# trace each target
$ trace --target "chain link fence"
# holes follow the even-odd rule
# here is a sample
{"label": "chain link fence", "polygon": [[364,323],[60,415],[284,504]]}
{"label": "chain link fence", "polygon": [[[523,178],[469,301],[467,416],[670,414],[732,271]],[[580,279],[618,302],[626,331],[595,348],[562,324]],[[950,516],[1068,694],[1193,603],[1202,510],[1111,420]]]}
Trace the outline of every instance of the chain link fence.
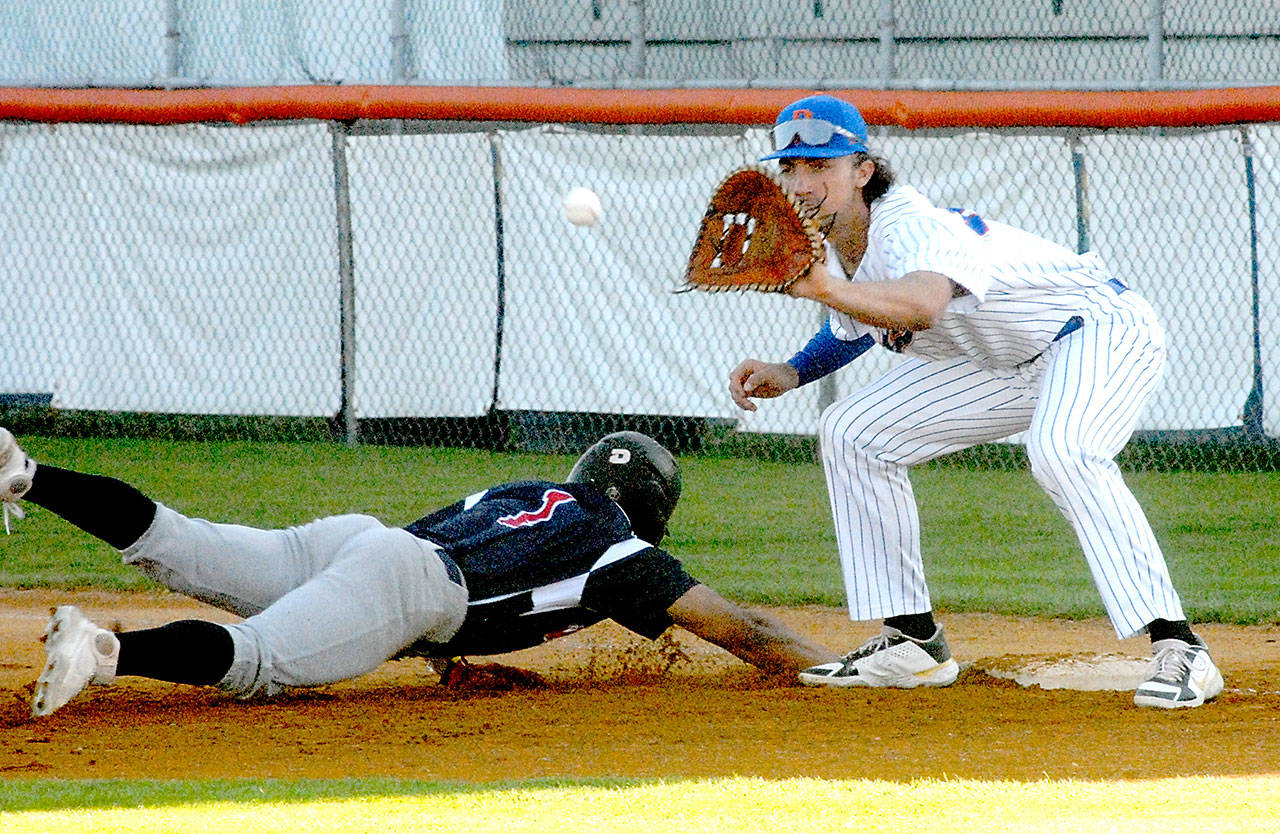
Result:
{"label": "chain link fence", "polygon": [[491,0],[286,0],[255,4],[238,0],[117,0],[110,4],[73,0],[0,0],[0,85],[85,86],[212,86],[310,84],[451,84],[874,87],[966,88],[1211,87],[1271,83],[1280,76],[1280,1],[1217,0],[994,0],[978,5],[962,0],[535,0],[501,3]]}
{"label": "chain link fence", "polygon": [[[8,297],[19,300],[0,335],[0,421],[20,431],[468,445],[571,452],[602,432],[626,426],[649,432],[678,450],[739,449],[771,456],[809,455],[820,410],[890,367],[895,355],[875,350],[837,374],[743,414],[728,400],[727,373],[743,357],[784,360],[816,330],[825,312],[816,305],[782,296],[677,293],[707,195],[728,169],[756,160],[768,143],[764,129],[712,125],[660,127],[491,126],[396,122],[175,126],[0,123],[0,259],[6,264]],[[1160,465],[1155,450],[1195,449],[1175,465],[1227,465],[1273,467],[1274,438],[1280,435],[1280,400],[1271,395],[1280,363],[1280,130],[1271,124],[1172,131],[873,131],[872,145],[895,164],[901,180],[950,205],[1026,228],[1074,249],[1093,248],[1157,307],[1170,333],[1170,365],[1138,428],[1144,466]],[[573,227],[561,212],[560,195],[579,184],[599,192],[606,214],[595,227]]]}

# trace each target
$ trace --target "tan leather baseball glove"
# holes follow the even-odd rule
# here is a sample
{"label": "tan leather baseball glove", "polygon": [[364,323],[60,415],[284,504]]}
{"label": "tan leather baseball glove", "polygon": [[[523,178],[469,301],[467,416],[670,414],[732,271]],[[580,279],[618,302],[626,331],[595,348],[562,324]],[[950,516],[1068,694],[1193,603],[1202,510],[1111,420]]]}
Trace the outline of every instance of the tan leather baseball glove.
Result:
{"label": "tan leather baseball glove", "polygon": [[687,267],[684,288],[708,291],[745,290],[784,292],[824,257],[823,238],[811,218],[803,213],[768,172],[753,165],[731,172],[714,191],[707,208]]}

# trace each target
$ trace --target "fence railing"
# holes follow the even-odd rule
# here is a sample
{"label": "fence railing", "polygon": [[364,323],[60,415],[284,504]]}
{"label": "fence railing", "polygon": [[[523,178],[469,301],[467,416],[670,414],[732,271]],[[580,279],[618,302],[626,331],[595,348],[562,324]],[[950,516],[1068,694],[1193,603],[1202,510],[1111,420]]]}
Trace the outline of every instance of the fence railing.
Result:
{"label": "fence railing", "polygon": [[1227,0],[990,0],[979,7],[964,0],[529,0],[501,3],[490,0],[287,0],[248,4],[232,0],[123,0],[97,5],[64,0],[4,0],[0,7],[0,85],[176,87],[305,84],[430,84],[636,87],[773,86],[950,89],[989,88],[1088,89],[1214,87],[1272,83],[1280,76],[1280,3]]}

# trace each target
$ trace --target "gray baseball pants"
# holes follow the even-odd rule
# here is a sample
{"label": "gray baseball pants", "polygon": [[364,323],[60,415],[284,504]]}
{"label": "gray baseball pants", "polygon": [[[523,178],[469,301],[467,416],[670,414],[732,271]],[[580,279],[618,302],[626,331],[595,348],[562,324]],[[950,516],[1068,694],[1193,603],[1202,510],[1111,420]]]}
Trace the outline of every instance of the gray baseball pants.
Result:
{"label": "gray baseball pants", "polygon": [[247,618],[229,627],[234,643],[233,665],[218,686],[243,698],[259,692],[271,695],[286,687],[332,683],[367,673],[420,637],[444,643],[458,631],[466,614],[467,593],[457,572],[448,570],[436,545],[366,515],[338,515],[288,529],[267,530],[190,518],[158,503],[154,523],[138,541],[122,552],[124,562],[135,566],[171,590]]}

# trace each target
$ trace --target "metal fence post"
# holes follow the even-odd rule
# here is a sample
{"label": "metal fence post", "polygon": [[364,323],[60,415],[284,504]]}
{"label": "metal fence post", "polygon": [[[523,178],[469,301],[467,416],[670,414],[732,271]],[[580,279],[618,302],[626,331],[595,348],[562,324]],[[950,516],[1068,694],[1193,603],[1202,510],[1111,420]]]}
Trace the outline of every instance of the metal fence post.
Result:
{"label": "metal fence post", "polygon": [[880,0],[879,13],[879,35],[878,68],[880,83],[883,88],[888,88],[896,75],[896,31],[895,0]]}
{"label": "metal fence post", "polygon": [[181,35],[179,23],[180,19],[179,0],[166,0],[165,9],[164,73],[166,86],[173,86],[179,77],[180,53],[180,43]]}
{"label": "metal fence post", "polygon": [[1164,56],[1163,52],[1164,40],[1164,0],[1148,0],[1147,15],[1147,31],[1148,35],[1147,52],[1147,81],[1155,83],[1161,82],[1164,75]]}
{"label": "metal fence post", "polygon": [[[817,403],[819,416],[837,400],[837,374],[831,373],[816,380],[817,390]],[[829,317],[829,311],[825,308],[820,308],[816,330],[821,329]]]}
{"label": "metal fence post", "polygon": [[338,270],[340,285],[340,418],[348,445],[357,445],[359,440],[355,406],[356,353],[354,259],[351,226],[351,214],[349,180],[346,151],[350,124],[331,120],[329,124],[332,141],[332,158],[336,215]]}
{"label": "metal fence post", "polygon": [[1082,253],[1087,252],[1091,246],[1089,226],[1087,171],[1081,135],[1074,133],[1069,140],[1075,188],[1077,232],[1077,252]]}
{"label": "metal fence post", "polygon": [[391,0],[391,34],[390,38],[391,50],[391,84],[404,84],[409,80],[410,74],[408,25],[407,20],[407,0]]}
{"label": "metal fence post", "polygon": [[502,363],[501,365],[505,319],[505,277],[503,209],[502,196],[502,156],[499,136],[495,133],[489,133],[489,144],[493,182],[496,260],[497,269],[496,282],[495,343],[492,390],[490,412],[498,411]]}
{"label": "metal fence post", "polygon": [[1253,383],[1243,408],[1243,428],[1246,437],[1252,440],[1265,440],[1264,419],[1264,394],[1262,365],[1259,266],[1257,215],[1256,182],[1254,167],[1254,147],[1249,127],[1241,126],[1240,131],[1247,195],[1250,235],[1251,287],[1251,303],[1253,342]]}
{"label": "metal fence post", "polygon": [[646,77],[646,68],[645,0],[629,0],[630,24],[630,43],[627,58],[627,74],[630,80],[640,80]]}
{"label": "metal fence post", "polygon": [[[416,74],[412,66],[408,28],[408,0],[391,0],[390,19],[391,33],[390,37],[391,55],[391,83],[398,85],[408,83],[412,75]],[[390,121],[390,132],[394,135],[404,134],[405,123],[402,118]]]}

